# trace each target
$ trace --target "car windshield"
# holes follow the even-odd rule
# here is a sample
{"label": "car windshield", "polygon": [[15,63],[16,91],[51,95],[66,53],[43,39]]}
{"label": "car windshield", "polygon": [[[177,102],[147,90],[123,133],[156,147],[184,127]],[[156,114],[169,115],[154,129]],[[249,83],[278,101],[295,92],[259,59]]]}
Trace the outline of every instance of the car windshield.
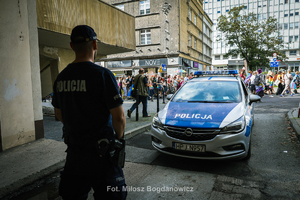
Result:
{"label": "car windshield", "polygon": [[187,102],[194,103],[192,102],[198,103],[196,102],[211,103],[209,102],[218,103],[223,103],[240,102],[241,100],[241,94],[238,82],[234,81],[206,81],[204,82],[189,82],[182,87],[175,96],[172,100],[172,101],[179,102]]}

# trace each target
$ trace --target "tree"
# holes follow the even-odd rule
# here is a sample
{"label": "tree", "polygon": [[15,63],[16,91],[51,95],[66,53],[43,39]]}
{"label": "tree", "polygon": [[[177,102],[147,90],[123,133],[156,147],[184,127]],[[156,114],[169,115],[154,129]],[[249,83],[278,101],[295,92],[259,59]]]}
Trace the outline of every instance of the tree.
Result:
{"label": "tree", "polygon": [[272,57],[273,53],[277,52],[277,59],[283,61],[287,59],[287,57],[281,51],[284,47],[285,44],[282,39],[277,28],[277,19],[270,17],[265,20],[257,20],[256,14],[252,13],[245,15],[241,14],[241,12],[244,8],[244,5],[239,7],[235,7],[230,10],[227,15],[221,15],[218,19],[218,23],[217,30],[223,33],[223,38],[216,39],[225,43],[225,44],[231,47],[228,52],[223,56],[236,56],[239,54],[247,61],[247,65],[251,71],[253,67],[270,67],[270,62],[268,57]]}

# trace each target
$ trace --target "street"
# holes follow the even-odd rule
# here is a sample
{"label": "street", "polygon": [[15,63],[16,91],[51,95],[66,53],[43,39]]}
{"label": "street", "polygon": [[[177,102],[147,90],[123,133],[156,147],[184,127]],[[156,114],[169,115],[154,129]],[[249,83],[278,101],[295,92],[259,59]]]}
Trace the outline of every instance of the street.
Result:
{"label": "street", "polygon": [[[230,199],[300,199],[300,144],[292,135],[293,131],[289,124],[286,117],[286,113],[292,108],[298,107],[300,99],[300,94],[297,94],[293,97],[287,96],[283,98],[275,95],[272,99],[267,95],[263,97],[262,102],[255,104],[255,123],[252,134],[252,155],[249,161],[214,161],[196,160],[177,157],[162,154],[155,150],[152,146],[149,132],[142,133],[128,140],[126,150],[127,154],[124,172],[128,190],[128,199],[207,199],[211,200]],[[48,199],[60,199],[57,194],[57,189],[59,181],[59,173],[56,173],[40,183],[42,187],[35,185],[30,193],[20,195],[14,199],[24,199],[38,195],[43,195],[47,194]],[[91,193],[88,199],[93,199]]]}
{"label": "street", "polygon": [[[272,98],[267,95],[262,99],[263,103],[256,103],[254,111],[255,115],[255,124],[252,134],[252,156],[249,161],[229,161],[223,162],[195,160],[175,157],[158,153],[153,156],[155,150],[151,145],[150,133],[148,132],[137,136],[128,141],[129,150],[128,151],[127,161],[136,163],[140,162],[147,163],[151,165],[168,167],[173,168],[177,172],[184,170],[183,173],[188,173],[191,171],[200,174],[211,175],[204,180],[210,182],[211,178],[215,180],[212,186],[206,193],[211,194],[200,199],[300,199],[300,171],[299,167],[300,163],[300,149],[299,142],[290,136],[293,131],[285,117],[286,114],[291,108],[298,107],[300,95],[299,94],[293,97],[286,97],[282,98],[275,96]],[[134,152],[138,152],[137,149],[144,149],[144,154],[150,158],[140,161],[141,158],[136,156]],[[196,192],[201,197],[202,195],[200,186],[192,184]],[[191,199],[196,194],[186,193],[184,199]],[[131,193],[132,199],[139,199],[140,195],[135,193]],[[166,182],[156,183],[154,179],[153,182],[156,186],[164,186],[161,184],[171,184]],[[169,199],[168,193],[158,194],[157,198],[160,196]],[[193,177],[185,176],[193,182]],[[173,180],[178,180],[175,176]]]}

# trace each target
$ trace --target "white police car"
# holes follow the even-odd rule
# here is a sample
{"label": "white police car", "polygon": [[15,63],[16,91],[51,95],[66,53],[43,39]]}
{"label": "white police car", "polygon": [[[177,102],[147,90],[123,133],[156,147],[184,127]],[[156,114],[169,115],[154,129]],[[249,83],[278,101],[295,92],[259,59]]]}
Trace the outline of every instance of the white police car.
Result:
{"label": "white police car", "polygon": [[249,159],[251,155],[251,130],[254,123],[253,114],[253,102],[259,101],[260,97],[249,93],[242,79],[238,76],[236,70],[227,70],[229,71],[197,72],[194,73],[199,76],[190,80],[177,91],[163,109],[154,116],[151,128],[152,145],[160,152],[172,155],[183,157],[201,159]]}

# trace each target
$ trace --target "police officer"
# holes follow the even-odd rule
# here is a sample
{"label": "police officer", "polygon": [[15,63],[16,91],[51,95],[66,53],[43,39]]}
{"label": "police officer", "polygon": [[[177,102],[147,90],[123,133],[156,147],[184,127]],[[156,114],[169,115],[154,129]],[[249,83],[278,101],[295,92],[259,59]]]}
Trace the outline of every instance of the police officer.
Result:
{"label": "police officer", "polygon": [[95,199],[126,199],[125,181],[122,169],[112,164],[111,159],[111,152],[107,149],[116,138],[120,140],[123,136],[126,122],[124,111],[122,105],[123,101],[119,93],[118,86],[113,73],[109,70],[94,64],[95,57],[97,52],[97,35],[91,27],[84,25],[78,25],[72,31],[70,45],[74,52],[76,57],[74,61],[67,66],[58,76],[54,84],[53,93],[53,99],[52,103],[55,108],[56,116],[64,124],[64,139],[67,146],[67,156],[64,170],[61,174],[61,179],[59,187],[59,193],[63,199],[87,199],[89,191],[93,188]]}

